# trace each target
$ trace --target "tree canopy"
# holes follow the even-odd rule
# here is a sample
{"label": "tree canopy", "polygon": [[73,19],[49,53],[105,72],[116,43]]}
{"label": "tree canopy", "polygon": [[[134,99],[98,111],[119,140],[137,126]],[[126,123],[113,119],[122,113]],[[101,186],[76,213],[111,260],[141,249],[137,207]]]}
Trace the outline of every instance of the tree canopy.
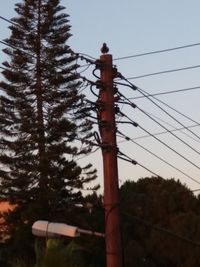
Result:
{"label": "tree canopy", "polygon": [[172,266],[176,267],[181,266],[186,267],[199,266],[200,262],[199,256],[200,246],[200,202],[187,187],[178,182],[173,179],[165,180],[161,178],[153,177],[141,179],[136,182],[126,182],[121,188],[121,201],[122,219],[124,242],[124,255],[127,266],[150,266],[155,267],[162,266]]}
{"label": "tree canopy", "polygon": [[40,219],[62,221],[71,218],[67,215],[68,205],[82,199],[81,189],[87,184],[96,178],[96,172],[90,164],[82,168],[76,162],[76,157],[81,154],[87,154],[91,149],[84,146],[78,146],[77,142],[91,137],[91,125],[86,122],[87,112],[82,113],[84,95],[78,92],[81,84],[77,70],[76,57],[67,43],[71,35],[68,15],[64,12],[65,8],[61,6],[59,0],[22,0],[21,3],[17,3],[15,9],[17,16],[12,19],[12,23],[9,27],[11,31],[11,37],[5,40],[7,47],[3,50],[8,59],[2,63],[5,69],[2,73],[4,77],[0,83],[0,167],[0,197],[18,206],[7,218],[7,222],[10,226],[11,236],[16,229],[20,230],[22,225],[28,229],[33,221]]}

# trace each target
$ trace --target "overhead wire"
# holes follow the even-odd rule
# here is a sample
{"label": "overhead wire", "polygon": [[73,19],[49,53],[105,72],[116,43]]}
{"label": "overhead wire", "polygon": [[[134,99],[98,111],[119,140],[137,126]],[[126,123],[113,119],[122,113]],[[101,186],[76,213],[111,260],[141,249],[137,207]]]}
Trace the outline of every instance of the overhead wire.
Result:
{"label": "overhead wire", "polygon": [[172,69],[156,72],[149,73],[136,76],[130,77],[127,78],[127,80],[139,79],[148,77],[153,76],[155,76],[165,74],[177,72],[182,71],[194,69],[200,68],[200,65],[192,65],[194,66],[189,66],[180,68]]}
{"label": "overhead wire", "polygon": [[[194,86],[196,87],[192,87],[180,89],[168,91],[151,94],[148,94],[149,97],[161,96],[162,95],[170,94],[182,92],[195,90],[200,89],[200,86]],[[142,95],[140,96],[132,97],[128,98],[131,100],[144,98],[147,96]]]}
{"label": "overhead wire", "polygon": [[184,131],[182,130],[185,130],[189,128],[190,127],[185,127],[187,126],[180,128],[178,128],[173,125],[170,123],[151,113],[146,111],[145,111],[146,113],[162,122],[169,126],[173,128],[172,130],[165,131],[165,133],[168,133],[168,131],[173,132],[178,131],[185,135],[186,136],[194,141],[198,142],[199,144],[200,142],[200,140],[192,137],[192,136],[188,134]]}
{"label": "overhead wire", "polygon": [[[174,129],[170,130],[169,129],[165,131],[156,133],[153,135],[157,135],[169,133],[177,131],[179,131],[186,136],[194,141],[198,142],[199,144],[200,142],[200,140],[198,140],[194,138],[185,132],[182,130],[184,130],[195,127],[200,126],[199,124],[190,126],[185,126],[181,128],[178,128],[171,124],[172,123],[167,122],[164,120],[153,114],[146,111],[145,111],[148,115],[155,118],[169,126],[173,128]],[[127,103],[123,101],[118,101],[118,103],[125,105],[125,104],[130,104],[128,103]],[[145,136],[142,136],[135,139],[145,138],[143,137],[149,137],[149,135]],[[126,98],[126,100],[130,100],[130,98]],[[132,104],[130,103],[132,106],[133,104],[132,102]],[[135,105],[134,103],[135,107],[138,107]],[[122,96],[124,97],[123,94]],[[199,137],[198,139],[200,139]]]}
{"label": "overhead wire", "polygon": [[[179,111],[171,106],[165,102],[156,97],[152,94],[149,94],[144,90],[140,88],[139,89],[145,93],[141,95],[143,96],[138,97],[141,98],[139,97],[152,98],[150,97],[154,98],[154,99],[162,104],[175,112],[180,115],[192,122],[196,124],[197,127],[198,125],[199,127],[200,123],[193,119],[187,115]],[[130,88],[134,90],[137,90],[137,87],[128,81],[130,84],[131,85],[125,84],[120,83],[120,85],[128,86]],[[182,127],[185,128],[192,128],[190,127]],[[132,99],[134,98],[130,98],[128,99]]]}
{"label": "overhead wire", "polygon": [[197,183],[198,184],[200,184],[200,182],[199,181],[188,174],[184,172],[178,168],[161,157],[154,153],[150,150],[142,145],[138,143],[131,138],[124,134],[120,131],[118,130],[117,132],[123,137],[124,137],[125,140],[130,141],[147,152],[155,157],[166,164],[182,174],[191,180]]}
{"label": "overhead wire", "polygon": [[[88,57],[94,60],[93,63],[95,63],[95,62],[96,60],[96,58],[85,53],[77,52],[79,53],[75,53],[81,56],[85,59],[85,57]],[[88,60],[88,59],[87,58],[87,60]]]}
{"label": "overhead wire", "polygon": [[89,85],[88,82],[87,83],[84,79],[83,81],[79,88],[78,89],[79,94],[83,92],[88,86]]}
{"label": "overhead wire", "polygon": [[[188,129],[191,127],[187,127],[180,123],[181,122],[175,119],[180,125],[183,125],[183,130],[184,129],[186,129],[190,131],[190,133],[194,134],[198,139],[200,139],[198,135],[197,135],[193,132],[190,130]],[[161,133],[172,132],[173,130],[171,131],[167,130],[166,132],[163,132]],[[182,128],[181,128],[177,129],[177,130],[181,130]],[[143,97],[148,97],[146,95]],[[176,130],[176,129],[175,128],[174,132]],[[97,96],[96,93],[95,96]],[[162,134],[160,133],[159,133],[157,134]],[[185,132],[184,134],[186,134],[188,136]],[[190,138],[192,138],[191,135]],[[189,145],[187,144],[186,144],[187,146]],[[184,140],[183,142],[185,143]],[[183,113],[182,115],[184,115]],[[195,141],[197,141],[196,139]],[[189,147],[191,147],[190,145]],[[198,151],[197,153],[199,153]]]}
{"label": "overhead wire", "polygon": [[[96,58],[85,53],[81,53],[81,52],[78,53],[71,50],[71,53],[78,55],[78,56],[83,59],[90,60],[87,58],[93,59],[93,60],[92,62],[90,61],[89,63],[95,63],[96,59]],[[13,25],[14,26],[19,28],[23,30],[25,29],[20,25],[16,23],[11,20],[4,17],[5,16],[0,16],[0,19],[3,20],[8,23]]]}
{"label": "overhead wire", "polygon": [[190,191],[195,192],[196,192],[200,191],[200,189],[195,189]]}
{"label": "overhead wire", "polygon": [[[88,70],[91,65],[92,64],[87,64],[88,65],[84,67],[86,68],[78,73],[80,74],[83,73]],[[82,67],[84,66],[81,66],[78,68]]]}
{"label": "overhead wire", "polygon": [[[82,53],[81,57],[82,61],[84,58],[85,60],[90,63],[82,66],[78,66],[77,68],[86,67],[84,70],[78,73],[77,72],[78,77],[84,81],[84,82],[86,81],[87,83],[94,84],[93,82],[82,76],[80,74],[84,72],[93,64],[94,64],[94,61],[90,61],[92,60],[86,58],[85,56],[87,56],[93,59],[96,59],[92,57]],[[0,40],[0,43],[11,48],[21,52],[22,53],[26,54],[32,58],[36,58],[36,56],[21,49],[7,42]],[[22,28],[18,25],[15,23],[6,19],[1,16],[0,15],[0,19],[3,19],[8,22],[14,25],[14,26]],[[81,85],[79,89],[79,93],[83,91],[87,86],[88,84],[85,86]],[[78,57],[80,55],[78,54],[73,52],[73,51],[69,51]],[[1,66],[0,65],[0,69],[7,70],[7,69]],[[59,69],[62,70],[64,69],[60,67]],[[75,74],[70,71],[69,73],[73,74]],[[98,149],[99,149],[98,147],[95,151]]]}
{"label": "overhead wire", "polygon": [[[134,165],[137,165],[141,167],[157,177],[161,177],[161,176],[157,174],[153,171],[141,164],[130,157],[128,156],[124,153],[119,150],[118,149],[118,153],[119,155],[117,157],[122,160],[126,161]],[[119,156],[120,155],[122,156]]]}
{"label": "overhead wire", "polygon": [[[26,54],[33,58],[36,58],[36,56],[21,49],[11,44],[10,44],[7,42],[0,40],[0,43],[4,45],[17,50],[21,52],[22,53]],[[78,65],[77,69],[80,68],[86,67],[87,68],[79,73],[81,73],[87,70],[92,64],[90,61],[89,63],[85,64],[81,66],[82,65]],[[77,53],[73,53],[74,55],[78,55]],[[58,68],[62,70],[64,69],[60,68]],[[71,51],[70,52],[71,54]]]}
{"label": "overhead wire", "polygon": [[[177,123],[183,127],[197,138],[200,139],[200,136],[199,136],[195,133],[189,129],[182,123],[173,116],[163,108],[159,105],[153,100],[151,98],[146,91],[138,87],[137,87],[130,82],[128,81],[131,86],[130,88],[135,91],[136,89],[139,92],[144,96],[152,103],[158,108],[161,110]],[[131,99],[126,98],[127,102],[128,100],[131,105],[133,103],[129,100]],[[127,81],[127,79],[122,76],[121,77]],[[157,98],[155,97],[151,97],[153,98],[157,100]],[[192,121],[194,122],[198,124],[198,122]],[[181,115],[183,116],[182,112]]]}
{"label": "overhead wire", "polygon": [[[146,116],[157,124],[164,129],[170,134],[185,145],[186,146],[188,147],[193,151],[199,155],[200,155],[200,152],[196,149],[190,145],[185,141],[181,138],[172,132],[166,127],[155,119],[142,109],[137,106],[133,103],[127,98],[122,94],[118,92],[118,94],[126,99],[130,105],[134,108],[136,108]],[[127,103],[125,102],[124,102],[125,104]]]}
{"label": "overhead wire", "polygon": [[[200,124],[200,123],[196,121],[188,116],[179,111],[168,104],[161,100],[156,97],[152,96],[152,98],[161,103],[166,106],[170,109],[174,111],[185,118],[186,118],[192,122],[197,123],[195,124]],[[150,100],[151,96],[148,96],[148,94],[144,89],[138,88],[138,89],[142,95],[143,94],[146,98],[150,98],[148,99],[153,103],[152,99]],[[177,119],[177,123],[178,121],[180,125],[181,125],[179,121]]]}
{"label": "overhead wire", "polygon": [[96,153],[100,148],[101,147],[97,147],[96,149],[90,152],[86,155],[78,158],[77,157],[76,162],[81,160],[91,155],[92,154]]}
{"label": "overhead wire", "polygon": [[20,26],[20,25],[2,16],[0,16],[0,19],[3,20],[8,23],[20,28],[21,29],[25,30]]}
{"label": "overhead wire", "polygon": [[92,63],[86,63],[88,64],[80,65],[76,68],[85,68],[92,65],[90,64]]}
{"label": "overhead wire", "polygon": [[[179,48],[176,48],[172,50],[174,50]],[[96,58],[90,57],[94,59]],[[18,24],[17,26],[19,26]],[[171,50],[173,49],[169,49]],[[81,54],[80,52],[79,54]],[[85,55],[84,53],[83,55]],[[1,17],[0,16],[0,18],[1,18]],[[6,19],[6,21],[7,21],[7,20]],[[13,24],[13,23],[12,22],[12,24]],[[16,26],[16,25],[15,24],[15,26]],[[186,47],[186,46],[185,45],[185,47]],[[164,53],[164,50],[163,51]],[[23,50],[23,52],[24,52],[24,51]],[[26,52],[25,51],[25,53],[26,53]],[[151,53],[152,53],[152,52],[151,51]],[[154,51],[154,53],[155,53],[155,52]],[[88,56],[88,55],[87,54],[87,56]],[[117,60],[117,59],[116,58],[116,60]]]}
{"label": "overhead wire", "polygon": [[[90,64],[89,65],[94,64],[95,64],[96,60],[97,59],[85,53],[79,53],[81,52],[77,53],[75,52],[70,49],[70,53],[76,56],[82,60],[86,60],[86,62]],[[22,52],[32,57],[36,57],[35,56],[27,52],[20,49],[19,48],[7,43],[4,41],[0,41],[0,43],[4,45],[9,46],[14,49],[18,49],[17,50]],[[23,28],[18,24],[2,16],[0,16],[0,20],[1,19],[18,28],[24,30],[24,28]],[[78,68],[87,67],[88,67],[89,69],[88,64],[85,64],[86,65],[78,66]],[[86,69],[83,71],[81,71],[81,73],[85,71]]]}
{"label": "overhead wire", "polygon": [[200,45],[200,42],[196,42],[198,43],[195,43],[179,46],[171,48],[157,50],[146,52],[136,54],[122,57],[119,57],[112,60],[116,61],[132,58],[141,57],[149,55],[157,54],[162,53],[169,52],[182,49],[189,48],[193,47],[198,46]]}
{"label": "overhead wire", "polygon": [[[24,51],[21,49],[8,43],[1,40],[0,39],[0,43],[1,43],[6,46],[10,47],[19,51],[22,53],[24,53],[33,58],[36,58],[36,56],[29,53],[25,51]],[[84,81],[86,81],[92,84],[96,84],[95,83],[89,80],[85,77],[81,76],[80,73],[77,73],[77,74],[81,80],[82,79]],[[7,70],[7,69],[1,66],[0,67],[1,69],[6,70]],[[60,70],[63,71],[63,68],[59,67]],[[70,74],[74,74],[73,72],[69,71]],[[88,64],[87,65],[87,66],[92,64],[90,63]]]}
{"label": "overhead wire", "polygon": [[[83,144],[84,142],[87,146],[88,145],[91,147],[95,147],[97,148],[93,151],[87,153],[87,155],[82,156],[76,159],[76,161],[82,160],[83,159],[91,155],[92,154],[97,153],[95,152],[101,148],[100,145],[90,140],[87,140],[79,138],[76,137],[75,140],[79,141]],[[74,156],[73,157],[74,159]]]}
{"label": "overhead wire", "polygon": [[[173,126],[171,126],[175,129],[167,130],[168,131],[155,132],[154,135],[158,135],[156,136],[166,134],[170,132],[178,132],[178,131],[185,135],[192,140],[196,142],[200,143],[200,140],[198,140],[194,138],[188,134],[184,132],[185,128],[185,127],[177,128]],[[141,135],[143,136],[139,136],[134,138],[135,140],[140,139],[146,138],[150,136],[148,135]],[[199,127],[200,125],[193,125],[186,127],[188,129],[189,128]],[[156,116],[152,114],[151,116],[155,116],[156,118]]]}
{"label": "overhead wire", "polygon": [[[135,137],[134,140],[137,140],[150,137],[150,135],[140,135],[142,136]],[[155,136],[160,135],[168,133],[167,131],[161,131],[163,132],[158,132],[154,133]],[[181,127],[183,128],[180,128],[172,129],[171,132],[180,131],[184,130],[186,128]],[[199,127],[200,125],[199,124],[197,125],[193,125],[186,127],[189,128]]]}
{"label": "overhead wire", "polygon": [[5,70],[7,69],[5,68],[1,66],[0,65],[0,69]]}
{"label": "overhead wire", "polygon": [[94,86],[91,84],[90,89],[91,93],[96,97],[97,97],[98,100],[99,97],[94,91],[92,87]]}
{"label": "overhead wire", "polygon": [[140,125],[134,121],[128,116],[125,114],[121,112],[122,115],[128,119],[128,121],[120,121],[120,123],[130,124],[135,127],[139,127],[142,130],[148,134],[160,143],[162,144],[170,150],[174,152],[175,154],[179,156],[186,161],[195,167],[199,170],[200,170],[200,167],[196,164],[190,160],[186,157],[184,156],[173,148],[160,139],[150,132]]}
{"label": "overhead wire", "polygon": [[[164,49],[157,50],[146,52],[136,54],[122,57],[119,57],[112,60],[117,61],[125,59],[140,57],[149,55],[162,53],[169,52],[177,50],[189,48],[199,46],[200,44],[200,42],[195,43],[189,44],[188,44],[180,46]],[[1,19],[13,25],[22,29],[23,29],[20,25],[16,23],[11,20],[4,17],[5,16],[0,16],[0,20]],[[85,53],[77,53],[83,56],[90,57],[92,59],[96,60],[96,58]]]}
{"label": "overhead wire", "polygon": [[[74,53],[71,49],[70,53],[76,56],[82,60],[86,60],[87,64],[88,63],[90,64],[81,65],[83,66],[78,66],[77,69],[79,68],[83,68],[84,67],[85,69],[78,73],[79,78],[81,78],[84,82],[87,81],[87,83],[92,83],[86,78],[81,76],[80,74],[84,72],[93,64],[95,64],[96,59],[95,58],[84,53]],[[0,40],[0,43],[11,48],[21,52],[31,57],[32,58],[38,58],[32,54],[29,53],[7,42]],[[14,21],[9,20],[2,16],[0,16],[0,20],[1,19],[23,30],[24,30],[21,26],[16,23],[12,22]],[[81,85],[81,87],[79,91],[79,93],[83,91],[87,86],[87,84],[85,87]],[[89,153],[90,154],[94,153],[101,147],[97,147],[97,149],[94,149],[96,150]],[[7,70],[7,69],[1,66],[0,65],[0,69]],[[84,159],[83,158],[83,157],[80,158],[76,160]],[[62,70],[64,69],[62,68],[58,68]],[[75,74],[71,72],[70,72],[68,73]]]}
{"label": "overhead wire", "polygon": [[193,119],[187,115],[174,108],[170,105],[159,99],[155,97],[153,97],[154,99],[162,104],[175,112],[180,115],[192,122],[198,124],[196,125],[200,125],[200,123]]}
{"label": "overhead wire", "polygon": [[188,243],[195,246],[200,247],[200,243],[194,241],[188,238],[178,234],[168,229],[162,227],[158,225],[153,224],[145,220],[133,215],[123,212],[123,214],[139,222],[140,223],[145,225],[157,231],[162,232],[168,235],[171,235],[173,237]]}
{"label": "overhead wire", "polygon": [[23,53],[28,55],[33,58],[36,58],[36,56],[34,56],[34,55],[23,50],[19,48],[4,41],[0,40],[0,43],[4,45],[17,50]]}

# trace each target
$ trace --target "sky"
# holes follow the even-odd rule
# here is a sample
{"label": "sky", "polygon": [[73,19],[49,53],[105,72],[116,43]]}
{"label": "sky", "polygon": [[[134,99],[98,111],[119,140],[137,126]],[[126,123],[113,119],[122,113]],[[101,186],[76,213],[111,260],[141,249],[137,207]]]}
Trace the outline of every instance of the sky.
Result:
{"label": "sky", "polygon": [[[200,65],[200,45],[172,51],[144,56],[118,60],[115,59],[147,52],[171,48],[200,42],[200,18],[199,14],[200,0],[171,0],[167,1],[155,0],[108,0],[62,0],[61,4],[66,7],[66,12],[69,16],[72,36],[68,43],[74,51],[85,54],[99,59],[102,43],[106,41],[119,72],[127,78],[173,69]],[[134,139],[146,135],[144,131],[131,125],[118,124],[118,129],[158,156],[182,171],[188,174],[198,182],[195,182],[178,171],[149,154],[148,152],[129,141],[125,142],[119,137],[118,142],[119,149],[143,166],[151,170],[164,178],[176,178],[193,190],[200,188],[200,168],[200,153],[200,138],[200,127],[191,128],[195,135],[185,130],[173,132],[180,138],[196,150],[196,152],[169,134],[164,134],[156,136],[194,164],[192,164],[182,158],[151,137]],[[199,68],[129,80],[135,85],[151,94],[200,86],[199,75]],[[193,121],[189,120],[158,102],[158,104],[186,127],[196,124],[200,121],[199,103],[200,95],[200,89],[161,95],[157,97],[178,111],[190,117]],[[148,113],[170,130],[182,127],[173,120],[146,98],[139,98],[132,100],[138,107]],[[127,180],[136,180],[142,177],[150,177],[152,174],[139,165],[134,166],[129,163],[118,160],[120,184]],[[120,107],[122,111],[144,128],[153,134],[164,131],[163,129],[137,109],[133,109],[124,105]],[[81,160],[81,164],[92,162],[99,172],[98,182],[103,185],[101,150]],[[14,6],[19,0],[7,0],[0,12],[1,16],[9,19],[15,16]],[[119,86],[119,91],[128,98],[133,98],[142,95],[127,87]],[[1,40],[8,38],[10,33],[8,29],[9,24],[1,20],[0,26]],[[93,65],[87,70],[81,74],[89,79],[96,80],[92,75]],[[84,92],[89,99],[95,100],[88,88]],[[0,51],[0,60],[4,62],[4,54]]]}

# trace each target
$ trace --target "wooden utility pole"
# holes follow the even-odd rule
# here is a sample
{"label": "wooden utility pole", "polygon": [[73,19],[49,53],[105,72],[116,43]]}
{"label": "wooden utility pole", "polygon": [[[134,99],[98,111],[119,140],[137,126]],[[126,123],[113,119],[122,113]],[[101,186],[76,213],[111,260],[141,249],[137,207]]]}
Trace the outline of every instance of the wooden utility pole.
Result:
{"label": "wooden utility pole", "polygon": [[116,135],[115,112],[115,100],[114,96],[115,94],[113,86],[113,80],[116,76],[116,70],[117,69],[113,68],[112,55],[107,54],[108,50],[105,43],[101,50],[103,54],[100,56],[100,60],[98,66],[101,75],[99,88],[100,88],[98,104],[99,108],[99,112],[98,116],[99,122],[99,126],[101,138],[101,143],[103,159],[104,177],[104,196],[105,218],[105,230],[106,252],[107,267],[122,267],[122,256],[121,235],[120,231],[119,208],[119,195],[118,176],[117,153]]}

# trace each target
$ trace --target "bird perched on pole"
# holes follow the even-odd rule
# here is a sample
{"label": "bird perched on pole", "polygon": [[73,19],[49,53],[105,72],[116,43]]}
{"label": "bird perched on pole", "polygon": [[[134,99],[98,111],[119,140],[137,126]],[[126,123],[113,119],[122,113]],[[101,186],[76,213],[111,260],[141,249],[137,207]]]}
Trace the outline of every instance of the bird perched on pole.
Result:
{"label": "bird perched on pole", "polygon": [[109,48],[108,48],[106,43],[103,43],[103,45],[101,49],[101,51],[104,55],[105,54],[109,52]]}

